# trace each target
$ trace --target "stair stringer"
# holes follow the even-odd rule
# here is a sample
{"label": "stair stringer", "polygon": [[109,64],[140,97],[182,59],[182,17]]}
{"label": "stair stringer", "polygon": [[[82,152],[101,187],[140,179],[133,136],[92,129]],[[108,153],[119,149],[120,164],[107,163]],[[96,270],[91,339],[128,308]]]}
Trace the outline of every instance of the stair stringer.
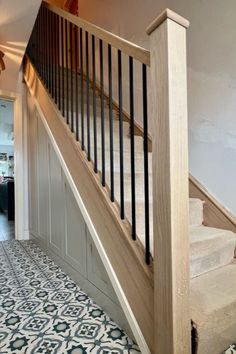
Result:
{"label": "stair stringer", "polygon": [[118,209],[110,200],[106,189],[102,187],[98,177],[93,170],[92,164],[88,162],[84,153],[67,126],[58,109],[45,89],[31,62],[27,58],[24,69],[24,77],[30,93],[34,99],[37,109],[69,183],[74,195],[109,277],[131,329],[142,353],[147,354],[152,352],[154,335],[153,330],[154,325],[153,310],[153,279],[152,268],[147,266],[144,261],[144,251],[142,245],[137,241],[132,241],[128,231],[130,226],[127,221],[120,221]]}

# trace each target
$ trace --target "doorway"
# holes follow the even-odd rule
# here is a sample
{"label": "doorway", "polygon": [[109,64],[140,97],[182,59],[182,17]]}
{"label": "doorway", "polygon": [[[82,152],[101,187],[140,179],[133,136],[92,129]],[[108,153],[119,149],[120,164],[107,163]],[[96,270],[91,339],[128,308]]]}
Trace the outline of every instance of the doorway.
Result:
{"label": "doorway", "polygon": [[10,240],[15,238],[15,182],[14,159],[14,103],[12,100],[8,100],[0,98],[0,241]]}

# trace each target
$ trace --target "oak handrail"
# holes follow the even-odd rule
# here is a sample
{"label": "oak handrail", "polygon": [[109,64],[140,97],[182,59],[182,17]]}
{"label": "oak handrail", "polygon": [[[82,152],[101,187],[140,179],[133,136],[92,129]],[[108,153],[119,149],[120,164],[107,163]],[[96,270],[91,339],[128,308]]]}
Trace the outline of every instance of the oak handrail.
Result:
{"label": "oak handrail", "polygon": [[86,31],[95,36],[99,39],[103,40],[107,43],[120,50],[125,54],[134,58],[135,59],[148,66],[150,66],[150,51],[147,50],[133,43],[107,31],[81,18],[71,14],[67,12],[56,6],[50,4],[43,0],[43,5],[48,9],[54,13],[62,17],[70,22]]}

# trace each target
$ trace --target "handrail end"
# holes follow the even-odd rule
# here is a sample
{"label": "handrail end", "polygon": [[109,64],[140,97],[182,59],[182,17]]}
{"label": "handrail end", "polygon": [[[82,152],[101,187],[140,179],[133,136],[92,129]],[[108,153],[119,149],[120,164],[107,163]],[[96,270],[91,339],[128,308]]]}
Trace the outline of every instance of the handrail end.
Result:
{"label": "handrail end", "polygon": [[170,19],[187,29],[189,27],[190,23],[188,20],[183,17],[179,15],[173,11],[167,8],[150,24],[146,30],[146,33],[149,35],[166,20],[169,19]]}

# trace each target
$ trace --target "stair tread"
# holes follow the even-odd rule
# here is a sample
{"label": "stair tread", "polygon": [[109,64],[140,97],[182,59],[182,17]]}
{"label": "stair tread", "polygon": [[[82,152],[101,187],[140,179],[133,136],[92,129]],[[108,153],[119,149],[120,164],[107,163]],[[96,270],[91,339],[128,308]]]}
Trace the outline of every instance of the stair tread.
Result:
{"label": "stair tread", "polygon": [[203,225],[201,226],[191,227],[190,234],[191,232],[191,243],[198,244],[199,244],[203,241],[207,241],[207,240],[211,241],[213,239],[219,238],[221,239],[223,237],[225,241],[233,239],[236,240],[235,234],[231,231],[217,228],[209,227]]}
{"label": "stair tread", "polygon": [[234,255],[235,248],[236,242],[236,236],[233,232],[226,230],[211,227],[201,226],[196,227],[191,227],[190,230],[190,259],[191,277],[196,277],[203,274],[226,265],[233,259]]}
{"label": "stair tread", "polygon": [[193,313],[199,313],[199,315],[204,314],[208,315],[233,303],[235,304],[235,313],[236,311],[236,262],[234,259],[231,263],[222,267],[202,275],[191,280],[191,296]]}
{"label": "stair tread", "polygon": [[231,263],[202,275],[191,280],[190,285],[190,295],[191,317],[197,328],[198,336],[201,340],[199,341],[198,352],[202,354],[221,354],[229,345],[235,341],[236,319],[236,262],[234,259]]}

